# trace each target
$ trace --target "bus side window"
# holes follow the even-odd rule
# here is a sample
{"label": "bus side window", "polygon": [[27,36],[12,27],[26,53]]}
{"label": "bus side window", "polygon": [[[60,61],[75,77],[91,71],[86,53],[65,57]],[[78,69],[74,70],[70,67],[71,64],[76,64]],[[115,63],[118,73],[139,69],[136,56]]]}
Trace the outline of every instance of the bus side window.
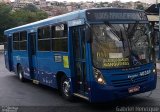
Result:
{"label": "bus side window", "polygon": [[67,24],[58,24],[60,25],[52,26],[52,49],[53,51],[57,51],[68,52],[68,29]]}
{"label": "bus side window", "polygon": [[44,26],[46,27],[39,28],[38,31],[38,50],[41,51],[51,51],[51,44],[50,31],[50,26]]}
{"label": "bus side window", "polygon": [[19,50],[19,32],[17,33],[13,33],[13,49],[15,50]]}
{"label": "bus side window", "polygon": [[24,32],[20,32],[20,41],[19,42],[20,50],[27,50],[27,31],[22,31]]}
{"label": "bus side window", "polygon": [[4,50],[7,51],[8,49],[8,44],[7,39],[8,39],[7,35],[4,35]]}

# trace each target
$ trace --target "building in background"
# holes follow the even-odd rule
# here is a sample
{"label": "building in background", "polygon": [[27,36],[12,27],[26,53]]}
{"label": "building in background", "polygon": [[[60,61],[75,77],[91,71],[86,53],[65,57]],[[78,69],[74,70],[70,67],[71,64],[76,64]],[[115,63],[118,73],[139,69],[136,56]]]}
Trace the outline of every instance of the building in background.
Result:
{"label": "building in background", "polygon": [[37,0],[15,0],[15,3],[33,3]]}
{"label": "building in background", "polygon": [[[32,4],[36,6],[37,8],[42,10],[48,13],[49,16],[56,16],[56,15],[65,13],[70,12],[77,10],[83,9],[96,8],[102,8],[110,7],[119,8],[134,9],[138,9],[143,10],[150,6],[150,4],[141,2],[139,1],[135,2],[129,1],[131,2],[126,2],[124,3],[118,0],[113,1],[112,3],[110,2],[79,2],[68,2],[64,0],[64,2],[53,1],[41,0],[16,0],[10,4],[13,6],[13,10],[16,10],[24,7],[29,4]],[[10,3],[10,0],[0,0],[0,2],[6,3]]]}
{"label": "building in background", "polygon": [[47,6],[47,4],[46,0],[39,0],[40,6],[40,8],[43,8]]}
{"label": "building in background", "polygon": [[12,1],[8,0],[0,0],[0,3],[10,3]]}
{"label": "building in background", "polygon": [[29,4],[34,4],[36,0],[15,0],[15,2],[13,4],[13,9],[16,10],[24,7]]}

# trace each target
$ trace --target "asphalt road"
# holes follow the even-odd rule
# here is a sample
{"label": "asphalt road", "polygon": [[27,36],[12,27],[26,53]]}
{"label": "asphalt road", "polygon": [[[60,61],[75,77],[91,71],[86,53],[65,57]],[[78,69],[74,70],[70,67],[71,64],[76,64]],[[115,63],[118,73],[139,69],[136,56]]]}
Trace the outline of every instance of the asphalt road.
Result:
{"label": "asphalt road", "polygon": [[[6,110],[7,109],[11,110],[9,111],[8,112],[19,112],[23,111],[24,112],[64,112],[62,111],[69,112],[86,112],[84,111],[91,112],[96,112],[94,111],[101,112],[101,111],[108,112],[108,111],[113,112],[120,111],[121,107],[127,109],[125,108],[132,109],[138,107],[148,107],[153,108],[151,107],[156,107],[159,109],[155,112],[160,112],[160,77],[158,78],[157,89],[153,91],[151,95],[147,96],[151,93],[146,93],[134,96],[121,100],[100,104],[91,104],[84,100],[77,98],[74,102],[70,102],[63,99],[59,94],[57,90],[50,88],[45,86],[32,84],[31,82],[24,83],[20,82],[15,74],[7,71],[5,68],[3,55],[0,55],[0,112],[7,112]],[[6,107],[6,106],[10,106],[11,107]]]}

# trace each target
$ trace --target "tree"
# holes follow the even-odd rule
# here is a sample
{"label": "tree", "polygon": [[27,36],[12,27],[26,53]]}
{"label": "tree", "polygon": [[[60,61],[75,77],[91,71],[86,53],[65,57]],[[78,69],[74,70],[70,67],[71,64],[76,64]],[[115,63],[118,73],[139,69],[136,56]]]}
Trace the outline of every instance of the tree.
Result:
{"label": "tree", "polygon": [[35,12],[40,11],[36,6],[32,4],[29,4],[27,5],[23,8],[21,9],[26,11]]}
{"label": "tree", "polygon": [[21,9],[13,11],[11,6],[9,5],[4,4],[0,3],[0,42],[3,42],[4,41],[3,34],[4,36],[4,31],[7,29],[21,25],[22,25],[33,22],[44,19],[48,17],[48,14],[45,12],[41,10],[40,10],[33,5],[28,5],[25,7]]}
{"label": "tree", "polygon": [[144,10],[144,8],[142,4],[138,4],[136,8],[136,9],[143,10]]}
{"label": "tree", "polygon": [[4,40],[3,36],[4,34],[4,30],[8,29],[12,27],[14,27],[15,23],[16,24],[13,20],[12,15],[11,17],[10,13],[12,9],[11,6],[4,4],[1,3],[0,6],[0,42],[3,42]]}
{"label": "tree", "polygon": [[16,11],[12,13],[12,15],[14,18],[18,26],[21,25],[33,22],[44,19],[48,17],[48,14],[45,12],[36,8],[34,5],[27,5],[27,6],[21,9],[17,10]]}

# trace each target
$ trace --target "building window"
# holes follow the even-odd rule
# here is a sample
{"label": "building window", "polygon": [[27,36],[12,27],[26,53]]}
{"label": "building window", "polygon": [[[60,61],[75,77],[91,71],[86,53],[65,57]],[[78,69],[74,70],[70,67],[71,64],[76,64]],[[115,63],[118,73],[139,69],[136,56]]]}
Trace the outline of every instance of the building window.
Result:
{"label": "building window", "polygon": [[46,27],[39,28],[38,31],[38,50],[41,51],[51,51],[51,44],[50,31],[50,26],[44,26]]}
{"label": "building window", "polygon": [[52,26],[52,50],[55,51],[62,51],[67,52],[68,50],[68,32],[67,25],[65,24],[59,24],[61,25]]}

